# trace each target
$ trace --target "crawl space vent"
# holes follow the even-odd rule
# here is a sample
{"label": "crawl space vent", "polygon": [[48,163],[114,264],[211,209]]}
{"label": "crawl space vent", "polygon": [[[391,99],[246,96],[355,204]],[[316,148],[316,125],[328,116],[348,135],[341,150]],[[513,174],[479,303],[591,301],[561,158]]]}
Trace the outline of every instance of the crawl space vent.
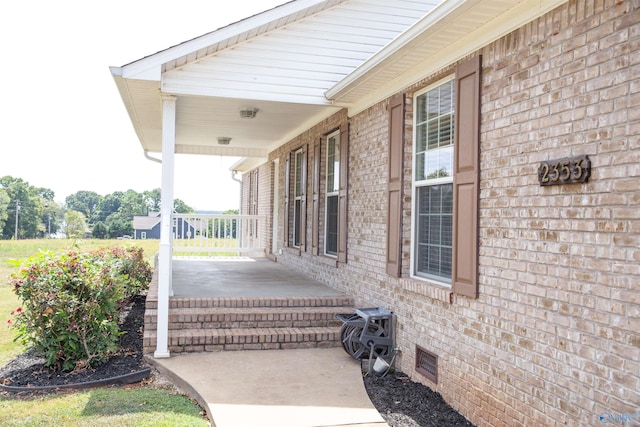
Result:
{"label": "crawl space vent", "polygon": [[436,355],[424,349],[419,346],[416,346],[416,371],[423,375],[432,382],[437,384],[437,365],[438,359]]}

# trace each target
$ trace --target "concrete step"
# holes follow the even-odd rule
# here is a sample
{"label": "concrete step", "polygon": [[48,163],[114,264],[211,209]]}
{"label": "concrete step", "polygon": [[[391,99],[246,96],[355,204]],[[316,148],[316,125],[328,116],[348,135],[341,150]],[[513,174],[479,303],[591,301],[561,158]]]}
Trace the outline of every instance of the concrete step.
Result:
{"label": "concrete step", "polygon": [[[170,330],[168,347],[171,353],[215,351],[258,350],[290,349],[305,348],[323,348],[336,347],[341,345],[339,338],[340,327],[310,327],[306,328],[249,328],[227,329],[192,329]],[[156,331],[144,330],[144,342],[145,352],[153,352],[157,338]]]}
{"label": "concrete step", "polygon": [[[169,329],[191,329],[249,328],[300,327],[330,327],[341,326],[342,322],[336,318],[336,314],[353,312],[352,306],[340,306],[338,307],[295,307],[291,308],[271,307],[231,308],[214,307],[170,309],[169,318]],[[147,309],[145,313],[145,324],[151,325],[155,323],[157,315],[157,309]]]}

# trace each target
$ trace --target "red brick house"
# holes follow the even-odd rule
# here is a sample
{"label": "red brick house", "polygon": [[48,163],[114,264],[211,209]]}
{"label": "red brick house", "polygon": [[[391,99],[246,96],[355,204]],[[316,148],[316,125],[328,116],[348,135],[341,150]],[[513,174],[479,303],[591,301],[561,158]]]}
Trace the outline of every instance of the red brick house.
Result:
{"label": "red brick house", "polygon": [[[366,30],[375,16],[361,16],[362,8],[382,7],[378,1],[294,1],[244,22],[256,30],[230,41],[200,40],[200,44],[158,53],[152,68],[148,58],[113,71],[128,109],[149,113],[149,122],[133,120],[139,131],[176,129],[175,151],[245,156],[248,160],[235,166],[243,175],[242,213],[265,215],[265,255],[355,297],[358,305],[387,307],[397,315],[396,341],[402,352],[397,363],[406,374],[440,392],[447,401],[476,425],[587,425],[640,419],[640,143],[640,3],[636,1],[517,1],[491,2],[448,0],[433,5],[393,2],[414,18],[383,15],[376,30]],[[274,122],[251,135],[233,134],[238,122],[231,118],[217,129],[232,138],[230,146],[197,144],[193,131],[171,117],[171,103],[210,113],[217,107],[205,97],[225,99],[237,109],[248,107],[260,116],[274,111]],[[332,59],[304,65],[302,73],[292,71],[302,58],[290,40],[306,33],[339,35],[347,23],[361,32],[322,43],[309,37],[309,50]],[[241,94],[228,93],[241,78],[229,78],[231,63],[251,60],[255,79]],[[355,45],[349,45],[349,54],[332,56],[345,39],[362,43],[383,27],[391,31],[354,60]],[[144,105],[145,85],[166,95],[162,114],[159,101]],[[159,152],[161,139],[157,132],[142,145]],[[277,77],[258,59],[282,65]],[[321,76],[336,60],[342,71],[331,69],[333,80]],[[267,51],[286,52],[287,61],[267,56]],[[284,114],[289,127],[276,120]]]}

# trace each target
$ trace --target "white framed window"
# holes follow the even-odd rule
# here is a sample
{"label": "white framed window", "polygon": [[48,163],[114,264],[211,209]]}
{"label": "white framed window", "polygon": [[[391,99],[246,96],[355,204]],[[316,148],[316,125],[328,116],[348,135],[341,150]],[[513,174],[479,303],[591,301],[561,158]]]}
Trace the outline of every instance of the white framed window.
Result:
{"label": "white framed window", "polygon": [[415,215],[413,225],[411,266],[412,276],[431,280],[450,285],[452,273],[453,201],[454,116],[455,108],[454,81],[453,77],[445,81],[441,81],[414,96],[414,113],[413,180],[412,191]]}
{"label": "white framed window", "polygon": [[301,243],[301,239],[302,215],[304,214],[302,211],[302,200],[304,192],[302,187],[304,182],[303,175],[303,150],[299,149],[294,154],[294,195],[293,235],[293,247],[300,247]]}
{"label": "white framed window", "polygon": [[339,204],[340,150],[340,133],[339,130],[327,136],[325,188],[325,240],[324,249],[325,255],[337,256],[338,252]]}
{"label": "white framed window", "polygon": [[141,232],[140,234],[140,238],[142,239],[146,239],[147,237],[147,233],[145,232]]}

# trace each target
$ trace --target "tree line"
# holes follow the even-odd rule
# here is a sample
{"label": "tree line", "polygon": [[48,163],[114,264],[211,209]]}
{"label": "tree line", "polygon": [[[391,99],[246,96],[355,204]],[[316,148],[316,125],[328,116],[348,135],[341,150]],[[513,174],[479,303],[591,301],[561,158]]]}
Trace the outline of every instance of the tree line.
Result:
{"label": "tree line", "polygon": [[[59,204],[54,201],[55,194],[51,189],[35,187],[22,179],[4,175],[0,180],[0,221],[1,239],[21,239],[50,237],[62,232],[68,237],[83,237],[88,234],[96,238],[115,238],[127,235],[133,235],[133,217],[160,211],[161,192],[159,188],[141,193],[131,190],[114,192],[104,196],[92,191],[79,191],[66,197],[64,204]],[[180,199],[174,199],[174,210],[178,213],[193,213],[193,209]]]}

